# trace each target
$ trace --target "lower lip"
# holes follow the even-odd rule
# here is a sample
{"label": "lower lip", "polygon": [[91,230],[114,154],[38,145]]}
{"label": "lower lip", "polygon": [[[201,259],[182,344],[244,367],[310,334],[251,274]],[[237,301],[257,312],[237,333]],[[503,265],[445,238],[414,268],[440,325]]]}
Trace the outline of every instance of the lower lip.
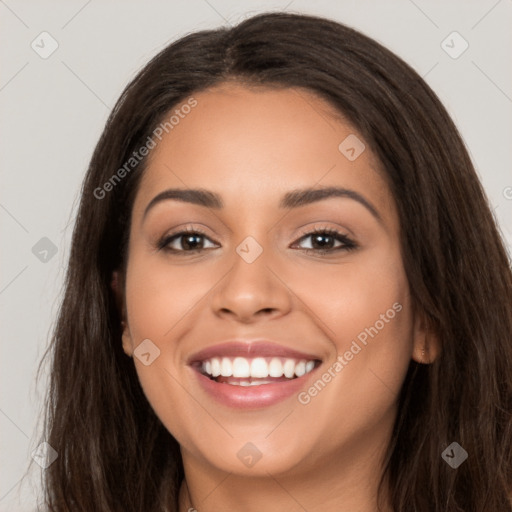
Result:
{"label": "lower lip", "polygon": [[312,371],[299,378],[274,383],[251,386],[242,386],[216,382],[196,370],[192,369],[203,389],[218,402],[229,407],[250,409],[267,407],[278,403],[288,398],[293,395],[297,395],[300,391],[306,387],[307,381],[312,374],[316,372],[317,366]]}

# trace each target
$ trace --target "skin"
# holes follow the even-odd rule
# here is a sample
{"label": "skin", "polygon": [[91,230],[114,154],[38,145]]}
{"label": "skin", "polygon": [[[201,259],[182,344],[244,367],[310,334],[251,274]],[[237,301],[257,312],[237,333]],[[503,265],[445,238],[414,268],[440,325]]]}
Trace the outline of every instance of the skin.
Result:
{"label": "skin", "polygon": [[[133,206],[124,293],[123,349],[129,356],[142,341],[149,338],[161,353],[148,367],[133,357],[141,384],[154,410],[181,447],[186,481],[180,491],[180,512],[194,507],[200,512],[224,510],[272,511],[376,511],[376,494],[384,454],[397,412],[396,401],[411,358],[426,363],[437,357],[438,342],[425,332],[423,316],[413,309],[399,245],[400,225],[395,203],[374,155],[368,146],[355,161],[349,161],[337,146],[350,134],[363,138],[323,100],[304,90],[257,88],[229,82],[194,95],[198,105],[153,148]],[[305,390],[342,356],[361,332],[374,324],[397,302],[403,307],[308,404],[300,404],[295,395],[268,408],[242,411],[216,403],[202,389],[186,360],[192,353],[227,339],[263,337],[320,357],[323,363]],[[277,206],[282,196],[294,188],[336,186],[357,191],[379,212],[380,220],[354,199],[334,197],[286,211]],[[174,200],[159,202],[143,217],[145,208],[156,195],[169,188],[203,188],[220,194],[225,206],[218,210]],[[357,243],[357,248],[324,254],[304,251],[314,242],[308,234],[316,227],[335,229]],[[204,230],[207,237],[199,239],[200,252],[188,253],[183,237],[171,242],[178,254],[156,248],[163,235],[178,233],[187,226]],[[249,235],[264,249],[261,255],[249,265],[235,249]],[[263,454],[255,466],[245,467],[236,454],[249,441]],[[391,510],[387,502],[382,510]]]}

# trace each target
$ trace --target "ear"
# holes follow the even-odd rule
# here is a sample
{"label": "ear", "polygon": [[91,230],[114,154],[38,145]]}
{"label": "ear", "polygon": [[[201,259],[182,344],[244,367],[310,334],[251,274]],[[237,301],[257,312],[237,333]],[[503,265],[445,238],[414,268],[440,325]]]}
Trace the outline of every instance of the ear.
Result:
{"label": "ear", "polygon": [[121,317],[122,337],[122,343],[124,352],[130,357],[132,357],[133,351],[133,345],[130,331],[128,326],[124,296],[124,277],[121,271],[115,269],[112,273],[110,286],[116,298],[116,304]]}
{"label": "ear", "polygon": [[438,335],[433,328],[423,312],[416,311],[414,318],[414,342],[412,359],[421,364],[431,364],[438,358],[441,352],[441,347]]}

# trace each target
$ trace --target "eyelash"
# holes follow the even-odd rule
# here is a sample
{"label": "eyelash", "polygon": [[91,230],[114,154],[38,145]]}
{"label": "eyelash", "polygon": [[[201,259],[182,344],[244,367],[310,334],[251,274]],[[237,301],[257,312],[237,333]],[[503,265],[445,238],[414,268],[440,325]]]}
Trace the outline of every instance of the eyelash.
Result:
{"label": "eyelash", "polygon": [[[334,229],[328,228],[315,227],[314,229],[303,234],[299,237],[298,241],[319,234],[321,234],[333,237],[344,245],[335,248],[327,249],[301,249],[307,253],[313,252],[319,254],[326,254],[341,251],[351,251],[357,248],[357,244],[348,237]],[[172,249],[168,246],[171,242],[185,235],[197,235],[208,238],[208,235],[200,229],[194,228],[186,228],[181,231],[176,233],[164,236],[157,244],[157,249],[162,250],[166,252],[173,253],[178,255],[193,254],[207,249],[180,250]]]}

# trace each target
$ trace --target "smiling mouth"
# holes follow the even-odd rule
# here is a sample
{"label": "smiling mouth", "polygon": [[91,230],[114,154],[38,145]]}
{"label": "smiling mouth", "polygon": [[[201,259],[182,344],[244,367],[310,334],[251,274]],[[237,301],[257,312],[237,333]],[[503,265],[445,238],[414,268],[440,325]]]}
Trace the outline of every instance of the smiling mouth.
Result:
{"label": "smiling mouth", "polygon": [[193,368],[206,377],[213,381],[234,386],[258,386],[294,380],[300,378],[314,370],[322,362],[317,359],[301,359],[277,357],[257,357],[249,358],[237,356],[239,357],[213,357],[194,363]]}

